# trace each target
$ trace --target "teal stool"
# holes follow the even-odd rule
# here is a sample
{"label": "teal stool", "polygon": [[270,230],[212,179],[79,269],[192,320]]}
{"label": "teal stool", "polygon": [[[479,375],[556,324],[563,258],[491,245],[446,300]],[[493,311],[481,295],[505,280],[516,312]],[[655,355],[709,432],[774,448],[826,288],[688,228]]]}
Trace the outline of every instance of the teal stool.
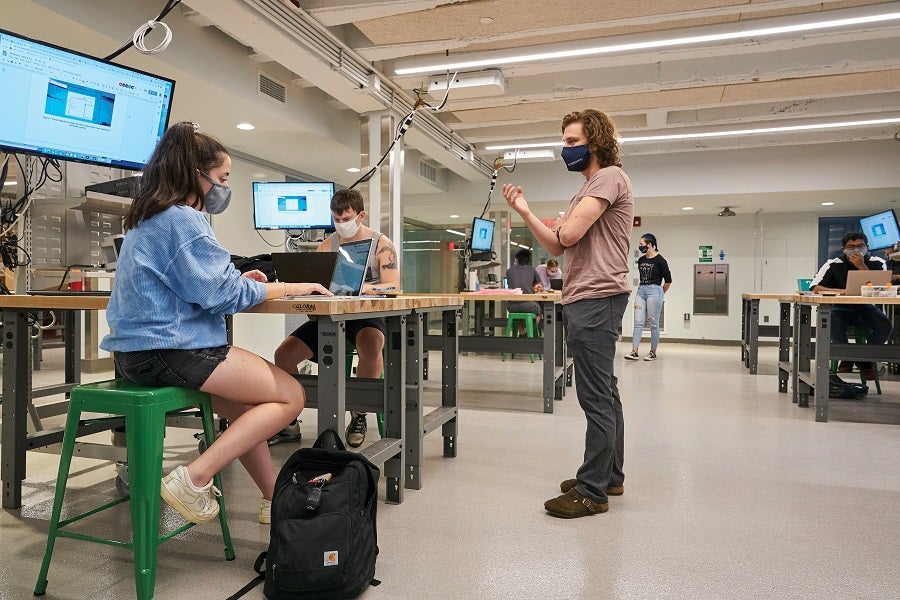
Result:
{"label": "teal stool", "polygon": [[[354,345],[348,341],[346,345],[345,361],[346,363],[346,377],[351,377],[352,375],[353,356],[356,355],[356,349]],[[384,414],[380,412],[376,413],[376,417],[379,433],[383,439],[385,436],[385,429]],[[383,374],[382,372],[381,378],[383,378]]]}
{"label": "teal stool", "polygon": [[[537,328],[537,315],[533,313],[523,312],[509,312],[507,320],[506,331],[507,337],[517,337],[514,335],[517,330],[517,321],[524,321],[524,324],[527,338],[534,338]],[[530,354],[530,358],[532,363],[534,362],[534,354]],[[501,359],[505,361],[506,355],[504,352]],[[515,358],[515,354],[511,354],[511,358]]]}
{"label": "teal stool", "polygon": [[[122,378],[75,386],[71,391],[46,550],[34,593],[39,596],[45,594],[48,584],[47,577],[56,538],[66,537],[126,548],[134,553],[135,588],[138,600],[150,600],[154,596],[157,550],[161,543],[193,526],[188,523],[163,536],[159,537],[160,494],[166,414],[199,406],[207,448],[216,438],[209,394],[180,387],[140,387]],[[129,470],[129,495],[65,520],[60,520],[67,479],[82,412],[90,412],[124,416]],[[64,531],[63,527],[131,499],[132,542],[125,542]],[[226,518],[223,498],[219,497],[219,518],[225,545],[225,556],[228,561],[235,558]],[[217,473],[213,485],[222,490],[221,477]],[[111,419],[110,417],[85,421],[94,423]]]}
{"label": "teal stool", "polygon": [[[846,333],[848,340],[853,339],[856,344],[866,344],[871,331],[869,328],[848,325],[846,328]],[[873,363],[875,367],[875,377],[874,381],[877,394],[882,394],[878,373],[877,364]],[[838,361],[832,360],[830,363],[830,373],[837,373]],[[860,371],[860,380],[863,385],[868,385],[864,376]]]}

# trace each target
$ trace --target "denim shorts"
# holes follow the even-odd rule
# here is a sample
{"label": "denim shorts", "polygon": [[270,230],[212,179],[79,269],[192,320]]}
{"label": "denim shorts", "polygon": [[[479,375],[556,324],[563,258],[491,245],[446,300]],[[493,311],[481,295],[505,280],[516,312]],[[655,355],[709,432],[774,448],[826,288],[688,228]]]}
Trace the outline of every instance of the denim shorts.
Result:
{"label": "denim shorts", "polygon": [[218,347],[187,350],[155,350],[124,352],[113,352],[113,358],[117,372],[135,384],[149,386],[176,386],[198,390],[206,381],[218,365],[224,361],[230,349],[228,345]]}

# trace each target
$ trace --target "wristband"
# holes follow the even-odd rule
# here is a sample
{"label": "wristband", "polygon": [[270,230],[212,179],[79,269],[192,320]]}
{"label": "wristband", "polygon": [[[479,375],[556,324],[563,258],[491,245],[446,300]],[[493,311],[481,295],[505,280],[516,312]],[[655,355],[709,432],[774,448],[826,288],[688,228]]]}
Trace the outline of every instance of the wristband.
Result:
{"label": "wristband", "polygon": [[282,282],[284,287],[284,290],[283,297],[286,297],[288,294],[288,290],[286,282]]}

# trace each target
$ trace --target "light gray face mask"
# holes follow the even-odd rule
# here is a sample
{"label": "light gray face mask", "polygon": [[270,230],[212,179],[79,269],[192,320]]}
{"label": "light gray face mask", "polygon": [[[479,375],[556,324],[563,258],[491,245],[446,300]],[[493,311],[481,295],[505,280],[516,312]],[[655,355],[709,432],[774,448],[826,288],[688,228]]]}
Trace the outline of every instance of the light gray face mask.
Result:
{"label": "light gray face mask", "polygon": [[232,191],[230,187],[221,184],[214,181],[205,173],[201,172],[201,174],[213,187],[205,194],[204,198],[206,210],[209,214],[219,214],[225,211],[230,203],[232,195]]}

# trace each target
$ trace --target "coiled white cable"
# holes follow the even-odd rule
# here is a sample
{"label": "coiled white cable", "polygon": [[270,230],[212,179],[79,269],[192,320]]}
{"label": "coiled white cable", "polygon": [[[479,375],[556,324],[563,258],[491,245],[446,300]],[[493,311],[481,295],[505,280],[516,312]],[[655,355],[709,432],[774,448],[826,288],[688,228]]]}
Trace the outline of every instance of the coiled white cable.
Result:
{"label": "coiled white cable", "polygon": [[[172,34],[171,30],[165,23],[158,21],[150,20],[138,28],[135,32],[132,39],[135,48],[143,54],[158,54],[164,51],[168,46],[172,39]],[[144,43],[144,37],[157,26],[161,26],[165,32],[163,40],[154,48],[147,48]]]}

